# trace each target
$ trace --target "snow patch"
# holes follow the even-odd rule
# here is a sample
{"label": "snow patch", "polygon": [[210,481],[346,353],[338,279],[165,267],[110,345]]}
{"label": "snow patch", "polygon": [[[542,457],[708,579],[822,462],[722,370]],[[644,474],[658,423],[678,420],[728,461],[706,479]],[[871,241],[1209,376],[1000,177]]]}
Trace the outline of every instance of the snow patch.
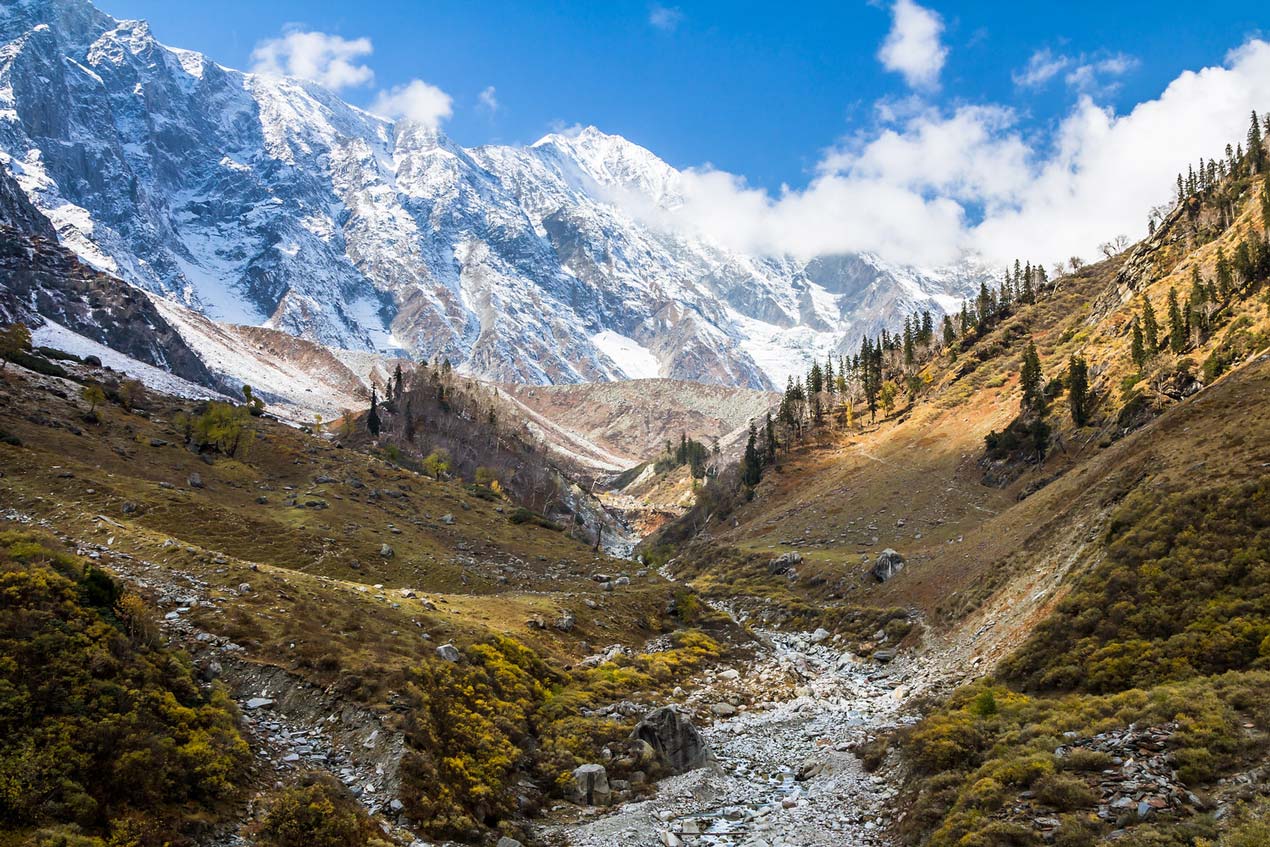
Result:
{"label": "snow patch", "polygon": [[157,367],[144,363],[77,333],[51,320],[45,319],[45,323],[31,332],[33,345],[50,347],[82,357],[95,356],[106,366],[139,380],[149,388],[164,393],[190,399],[225,399],[223,395],[205,387],[185,380]]}
{"label": "snow patch", "polygon": [[660,364],[652,352],[632,339],[611,330],[605,330],[591,336],[592,343],[602,352],[616,363],[628,378],[635,379],[656,378],[660,376]]}

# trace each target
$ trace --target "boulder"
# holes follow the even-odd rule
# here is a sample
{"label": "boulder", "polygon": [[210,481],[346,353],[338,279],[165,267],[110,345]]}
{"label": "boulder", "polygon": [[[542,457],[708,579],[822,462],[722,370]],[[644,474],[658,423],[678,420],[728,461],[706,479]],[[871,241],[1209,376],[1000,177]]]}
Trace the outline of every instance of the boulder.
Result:
{"label": "boulder", "polygon": [[598,806],[607,805],[611,798],[611,791],[605,767],[598,764],[585,764],[580,766],[573,771],[574,784],[573,789],[573,799],[580,804]]}
{"label": "boulder", "polygon": [[802,562],[803,558],[801,554],[797,552],[788,552],[772,559],[768,564],[768,571],[770,575],[779,575],[788,574],[794,567]]}
{"label": "boulder", "polygon": [[448,644],[439,645],[436,649],[437,656],[443,660],[449,662],[458,662],[461,657],[460,652],[452,644]]}
{"label": "boulder", "polygon": [[447,513],[440,518],[443,524],[449,525],[453,525],[455,521],[453,514]]}
{"label": "boulder", "polygon": [[687,716],[673,707],[658,708],[645,716],[632,732],[632,739],[644,741],[652,747],[661,763],[674,773],[679,774],[708,765],[713,757],[703,738]]}
{"label": "boulder", "polygon": [[880,553],[870,571],[871,575],[880,582],[884,582],[892,578],[902,570],[905,560],[898,552],[888,547]]}
{"label": "boulder", "polygon": [[381,544],[380,556],[385,559],[390,559],[394,557],[395,553],[394,549],[386,543]]}
{"label": "boulder", "polygon": [[897,652],[894,648],[884,648],[875,651],[872,655],[873,659],[882,663],[888,663],[896,658]]}
{"label": "boulder", "polygon": [[503,835],[497,842],[496,847],[522,847],[522,843],[515,839]]}
{"label": "boulder", "polygon": [[572,631],[577,623],[575,617],[570,611],[563,611],[555,623],[555,628],[560,631],[567,633]]}
{"label": "boulder", "polygon": [[830,632],[823,628],[817,628],[810,637],[811,643],[816,644],[822,643],[830,638],[831,634]]}
{"label": "boulder", "polygon": [[204,488],[204,484],[199,473],[195,472],[189,475],[187,482],[191,488],[200,489]]}

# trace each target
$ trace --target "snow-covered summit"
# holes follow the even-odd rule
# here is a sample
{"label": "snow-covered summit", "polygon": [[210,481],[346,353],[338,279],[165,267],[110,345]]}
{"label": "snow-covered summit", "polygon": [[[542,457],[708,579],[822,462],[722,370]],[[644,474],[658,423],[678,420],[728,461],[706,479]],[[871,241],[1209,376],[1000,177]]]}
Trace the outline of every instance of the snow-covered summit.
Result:
{"label": "snow-covered summit", "polygon": [[0,161],[57,228],[60,240],[86,262],[217,319],[271,327],[336,347],[448,358],[466,372],[512,382],[565,382],[620,379],[656,371],[666,376],[755,387],[778,385],[811,356],[854,346],[861,333],[896,323],[909,309],[946,309],[979,285],[980,273],[969,266],[933,271],[892,267],[862,255],[806,261],[731,253],[700,238],[647,225],[631,208],[671,208],[678,202],[681,174],[644,147],[592,127],[552,133],[530,146],[462,147],[437,129],[375,117],[311,82],[228,70],[198,53],[163,46],[143,21],[115,21],[84,0],[15,0],[0,6]]}

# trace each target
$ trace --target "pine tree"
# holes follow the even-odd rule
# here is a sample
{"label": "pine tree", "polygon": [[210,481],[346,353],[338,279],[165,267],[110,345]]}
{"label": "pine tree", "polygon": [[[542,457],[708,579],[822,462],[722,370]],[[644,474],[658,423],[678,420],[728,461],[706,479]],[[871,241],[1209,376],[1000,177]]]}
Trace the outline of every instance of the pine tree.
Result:
{"label": "pine tree", "polygon": [[1182,353],[1186,347],[1186,331],[1175,287],[1170,287],[1168,297],[1169,345],[1173,353]]}
{"label": "pine tree", "polygon": [[1192,270],[1191,285],[1187,306],[1187,320],[1196,343],[1201,342],[1207,330],[1208,314],[1207,307],[1208,299],[1207,290],[1201,279],[1198,266],[1194,266]]}
{"label": "pine tree", "polygon": [[1265,157],[1265,150],[1263,143],[1261,130],[1257,114],[1254,109],[1251,115],[1251,122],[1247,139],[1249,160],[1253,173],[1260,173],[1264,167]]}
{"label": "pine tree", "polygon": [[755,424],[750,422],[748,437],[743,459],[742,474],[742,480],[746,486],[751,487],[757,485],[761,477],[761,466],[756,443],[757,436]]}
{"label": "pine tree", "polygon": [[764,445],[764,465],[770,465],[775,463],[777,452],[779,445],[776,438],[774,421],[773,421],[770,411],[765,414],[765,419],[764,430],[765,434]]}
{"label": "pine tree", "polygon": [[1022,392],[1021,405],[1023,411],[1044,414],[1044,399],[1042,389],[1042,381],[1043,377],[1038,353],[1033,342],[1029,340],[1023,359],[1020,377],[1020,383]]}
{"label": "pine tree", "polygon": [[1073,422],[1078,426],[1083,426],[1088,422],[1090,401],[1087,364],[1081,355],[1073,355],[1069,362],[1069,377],[1068,382],[1069,400]]}
{"label": "pine tree", "polygon": [[946,315],[943,318],[942,332],[943,344],[946,348],[951,348],[956,339],[956,335],[953,322],[950,316]]}
{"label": "pine tree", "polygon": [[381,422],[378,410],[377,392],[375,386],[372,386],[372,400],[367,418],[367,426],[369,433],[376,438],[380,433],[381,427]]}
{"label": "pine tree", "polygon": [[1216,285],[1219,296],[1225,298],[1231,295],[1234,287],[1233,276],[1230,263],[1225,254],[1223,247],[1219,246],[1217,251],[1216,268]]}
{"label": "pine tree", "polygon": [[907,316],[905,319],[903,333],[903,342],[904,360],[906,367],[911,367],[915,361],[915,352],[913,331],[910,320]]}
{"label": "pine tree", "polygon": [[1145,364],[1147,356],[1144,347],[1144,341],[1141,326],[1137,318],[1135,318],[1132,323],[1131,359],[1139,369]]}
{"label": "pine tree", "polygon": [[403,391],[403,377],[400,362],[395,366],[394,379],[392,387],[392,396],[395,401],[400,401]]}
{"label": "pine tree", "polygon": [[1142,327],[1146,344],[1147,357],[1153,356],[1159,350],[1159,328],[1154,309],[1149,299],[1144,296],[1142,311]]}

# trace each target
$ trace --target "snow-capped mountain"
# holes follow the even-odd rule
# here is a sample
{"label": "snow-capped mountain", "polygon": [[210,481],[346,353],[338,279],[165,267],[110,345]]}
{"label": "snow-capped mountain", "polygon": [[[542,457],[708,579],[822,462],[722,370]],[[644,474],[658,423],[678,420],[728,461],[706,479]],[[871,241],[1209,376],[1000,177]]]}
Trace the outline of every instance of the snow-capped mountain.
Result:
{"label": "snow-capped mountain", "polygon": [[11,0],[0,7],[0,161],[56,227],[61,243],[101,270],[223,321],[272,327],[335,347],[448,358],[466,372],[495,380],[536,383],[595,381],[656,375],[759,388],[778,386],[812,356],[856,346],[861,333],[893,325],[913,309],[951,310],[985,275],[971,264],[934,271],[891,266],[865,254],[804,261],[733,254],[707,242],[641,223],[630,202],[665,209],[676,204],[680,173],[642,147],[592,128],[549,135],[531,146],[461,147],[441,133],[412,123],[387,121],[351,106],[315,83],[228,70],[199,54],[161,45],[142,21],[116,21],[84,0]]}

